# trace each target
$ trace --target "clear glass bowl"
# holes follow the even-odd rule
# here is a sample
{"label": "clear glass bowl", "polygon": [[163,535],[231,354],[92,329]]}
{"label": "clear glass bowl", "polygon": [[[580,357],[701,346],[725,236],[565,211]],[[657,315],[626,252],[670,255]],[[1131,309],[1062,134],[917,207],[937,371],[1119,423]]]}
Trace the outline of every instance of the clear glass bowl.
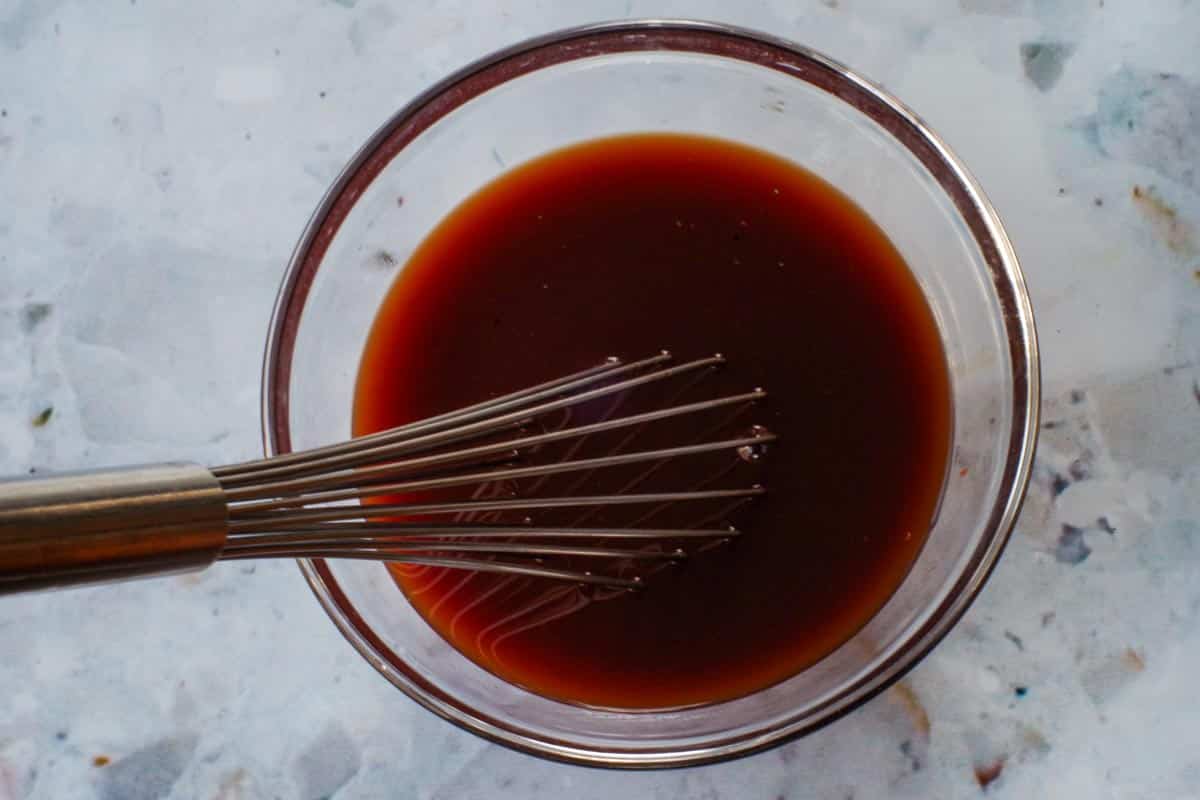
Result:
{"label": "clear glass bowl", "polygon": [[921,555],[899,590],[865,628],[818,664],[777,685],[730,702],[667,712],[616,712],[554,702],[504,682],[462,656],[418,617],[380,563],[308,560],[300,565],[321,604],[354,647],[394,685],[430,710],[484,737],[542,756],[591,765],[634,767],[676,766],[729,758],[769,746],[827,723],[889,686],[936,644],[976,597],[1007,540],[1029,477],[1038,425],[1039,369],[1032,311],[1017,261],[997,215],[963,165],[913,113],[877,86],[816,52],[773,37],[710,23],[642,21],[595,25],[551,34],[499,52],[452,75],[397,112],[361,149],[325,196],[297,246],[281,288],[268,337],[263,384],[264,440],[268,455],[334,442],[349,436],[353,389],[360,353],[378,305],[414,247],[448,211],[507,167],[576,141],[635,131],[693,132],[735,140],[781,155],[818,174],[859,203],[890,237],[916,274],[940,326],[953,383],[954,450],[938,516]]}

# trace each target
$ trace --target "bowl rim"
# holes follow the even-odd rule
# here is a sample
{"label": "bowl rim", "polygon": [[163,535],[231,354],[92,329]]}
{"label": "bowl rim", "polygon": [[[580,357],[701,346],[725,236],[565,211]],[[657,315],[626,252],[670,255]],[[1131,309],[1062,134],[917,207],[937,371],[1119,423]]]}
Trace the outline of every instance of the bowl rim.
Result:
{"label": "bowl rim", "polygon": [[[678,746],[645,744],[630,748],[602,748],[553,739],[488,716],[454,701],[416,673],[402,674],[379,653],[385,647],[348,601],[322,559],[298,560],[299,567],[319,602],[350,644],[389,681],[424,708],[484,738],[533,755],[581,765],[624,768],[682,767],[728,760],[772,747],[817,729],[855,709],[899,680],[928,654],[965,613],[990,576],[1010,536],[1032,473],[1040,415],[1040,360],[1031,302],[1016,255],[995,209],[965,165],[914,112],[881,87],[815,50],[778,37],[729,24],[694,20],[657,18],[594,23],[555,31],[503,48],[449,74],[392,114],[358,150],[330,186],[307,223],[286,267],[272,312],[265,345],[261,387],[261,417],[264,453],[269,456],[291,451],[289,401],[292,348],[308,292],[328,246],[363,189],[415,137],[458,106],[516,77],[584,57],[642,50],[684,52],[730,57],[779,71],[825,91],[862,112],[919,160],[946,192],[984,256],[1000,306],[1013,369],[1012,424],[998,492],[987,521],[986,534],[941,604],[895,653],[821,707],[765,730],[728,737],[715,744]],[[771,51],[785,59],[747,58],[755,51]]]}

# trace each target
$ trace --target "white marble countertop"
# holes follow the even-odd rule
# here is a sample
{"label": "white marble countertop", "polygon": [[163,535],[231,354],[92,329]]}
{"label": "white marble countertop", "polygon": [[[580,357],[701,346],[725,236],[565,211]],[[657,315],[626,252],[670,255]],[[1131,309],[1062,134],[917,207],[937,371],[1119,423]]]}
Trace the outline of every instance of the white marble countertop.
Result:
{"label": "white marble countertop", "polygon": [[0,474],[182,457],[216,464],[257,451],[259,352],[277,282],[298,233],[332,176],[387,114],[437,77],[503,44],[565,25],[626,16],[697,16],[753,26],[815,46],[882,82],[916,108],[971,165],[1010,228],[1033,294],[1044,349],[1045,423],[1035,482],[1012,542],[988,588],[953,634],[903,682],[847,718],[792,745],[726,765],[648,774],[602,772],[547,763],[487,744],[422,711],[375,674],[329,624],[293,564],[224,565],[198,575],[69,592],[5,598],[0,605],[0,799],[242,798],[757,798],[1200,798],[1200,705],[1194,685],[1200,650],[1200,4],[1186,0],[878,0],[479,2],[468,0],[205,3],[0,0]]}

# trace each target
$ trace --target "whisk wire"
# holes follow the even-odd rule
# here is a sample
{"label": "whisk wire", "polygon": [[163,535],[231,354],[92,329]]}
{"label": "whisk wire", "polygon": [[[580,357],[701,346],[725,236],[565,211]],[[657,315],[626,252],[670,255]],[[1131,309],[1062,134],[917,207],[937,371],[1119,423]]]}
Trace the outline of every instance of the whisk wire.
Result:
{"label": "whisk wire", "polygon": [[[410,474],[468,463],[478,465],[491,457],[502,462],[514,460],[524,450],[561,441],[664,420],[733,405],[742,405],[765,398],[767,393],[760,388],[750,392],[660,409],[599,422],[442,453],[334,471],[333,473],[225,488],[225,492],[230,501],[237,502],[338,488],[346,485],[361,486]],[[380,460],[403,454],[380,450],[376,455]]]}
{"label": "whisk wire", "polygon": [[[627,569],[639,563],[671,564],[684,560],[686,542],[713,544],[737,537],[741,532],[728,525],[640,527],[580,525],[590,512],[569,525],[499,522],[509,514],[569,508],[596,510],[621,506],[646,507],[638,519],[646,519],[669,504],[724,501],[725,512],[766,492],[762,486],[710,489],[711,479],[687,491],[629,491],[670,461],[724,451],[759,450],[776,437],[755,425],[747,435],[628,452],[623,449],[654,423],[725,408],[737,409],[767,396],[763,389],[689,402],[677,402],[695,381],[670,394],[667,406],[590,423],[528,433],[522,429],[551,414],[721,365],[721,354],[673,365],[665,352],[626,364],[613,358],[587,370],[434,417],[339,444],[213,469],[228,504],[228,533],[221,559],[276,557],[369,559],[423,566],[570,581],[626,589],[642,585]],[[597,470],[638,464],[648,466],[612,493],[575,494]],[[616,444],[600,456],[574,457],[579,445],[590,436],[621,431]],[[548,477],[572,473],[579,477],[559,496],[544,496],[536,491]],[[574,442],[556,461],[535,461],[547,445]],[[427,497],[430,492],[478,487],[471,496]],[[528,478],[531,496],[512,495],[507,489]],[[590,562],[619,565],[617,569],[594,570],[581,566]],[[726,423],[717,423],[701,435],[705,439]],[[428,518],[452,515],[458,519],[441,523]],[[480,516],[497,518],[490,523],[468,522]]]}
{"label": "whisk wire", "polygon": [[558,474],[653,461],[657,462],[689,455],[761,445],[775,439],[772,434],[756,436],[599,457],[447,476],[420,480],[370,485],[353,488],[293,495],[272,499],[247,502],[236,507],[238,517],[258,512],[346,500],[393,495],[472,485],[490,481],[508,481],[550,474]]}
{"label": "whisk wire", "polygon": [[[438,429],[432,432],[420,431],[411,435],[401,435],[394,430],[380,440],[363,442],[364,437],[339,445],[334,445],[330,452],[306,451],[290,461],[287,456],[264,460],[235,471],[213,470],[224,487],[267,478],[293,476],[355,467],[374,461],[408,453],[418,453],[492,433],[498,430],[518,428],[543,415],[619,392],[627,391],[691,371],[724,363],[723,356],[717,355],[674,366],[661,368],[643,375],[545,402],[537,395],[538,404],[509,411],[505,403],[497,417],[486,414],[480,419]],[[610,372],[589,377],[589,381],[607,377],[624,368],[619,367]]]}
{"label": "whisk wire", "polygon": [[664,492],[615,495],[517,498],[507,499],[487,499],[425,503],[375,504],[364,506],[345,505],[314,510],[304,509],[300,510],[288,509],[264,515],[260,518],[252,517],[230,521],[230,534],[250,531],[282,529],[299,524],[362,518],[417,516],[436,514],[451,514],[469,511],[514,511],[589,506],[597,505],[606,506],[669,503],[730,498],[750,498],[764,494],[766,490],[759,485],[750,488],[684,492]]}
{"label": "whisk wire", "polygon": [[378,445],[399,442],[441,430],[453,425],[461,425],[483,417],[495,415],[519,406],[580,389],[600,381],[661,364],[670,360],[672,355],[665,351],[658,355],[626,364],[615,358],[608,359],[603,363],[576,373],[440,415],[359,437],[346,441],[264,459],[253,460],[212,470],[219,479],[276,468],[329,456],[358,453]]}

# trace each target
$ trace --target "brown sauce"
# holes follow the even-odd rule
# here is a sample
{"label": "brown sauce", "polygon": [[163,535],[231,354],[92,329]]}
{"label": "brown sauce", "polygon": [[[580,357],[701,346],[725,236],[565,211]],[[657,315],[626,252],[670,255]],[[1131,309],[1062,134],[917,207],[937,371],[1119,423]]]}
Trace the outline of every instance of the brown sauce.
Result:
{"label": "brown sauce", "polygon": [[[647,133],[587,142],[544,156],[502,175],[452,212],[415,252],[382,303],[361,362],[353,414],[356,435],[443,412],[588,367],[611,355],[634,360],[668,348],[681,360],[722,352],[730,363],[704,379],[621,399],[619,415],[666,403],[765,388],[770,397],[737,415],[675,423],[644,431],[623,449],[639,449],[745,432],[755,422],[779,435],[764,458],[752,464],[731,454],[666,463],[636,490],[766,484],[768,495],[740,507],[661,508],[645,525],[735,522],[746,535],[654,573],[639,593],[596,592],[571,585],[416,567],[393,567],[398,585],[433,628],[472,660],[506,680],[564,701],[619,708],[664,708],[733,699],[785,679],[826,656],[868,622],[901,583],[924,542],[946,472],[950,433],[948,374],[936,323],[910,270],[879,228],[852,202],[808,171],[764,153],[711,138]],[[517,493],[612,492],[629,483],[627,468],[593,476],[583,488],[569,480],[501,487]],[[583,509],[537,514],[536,522],[628,525],[647,510],[624,509],[586,516]],[[599,418],[609,405],[574,410],[573,425]],[[616,446],[611,442],[588,442],[588,456]]]}

